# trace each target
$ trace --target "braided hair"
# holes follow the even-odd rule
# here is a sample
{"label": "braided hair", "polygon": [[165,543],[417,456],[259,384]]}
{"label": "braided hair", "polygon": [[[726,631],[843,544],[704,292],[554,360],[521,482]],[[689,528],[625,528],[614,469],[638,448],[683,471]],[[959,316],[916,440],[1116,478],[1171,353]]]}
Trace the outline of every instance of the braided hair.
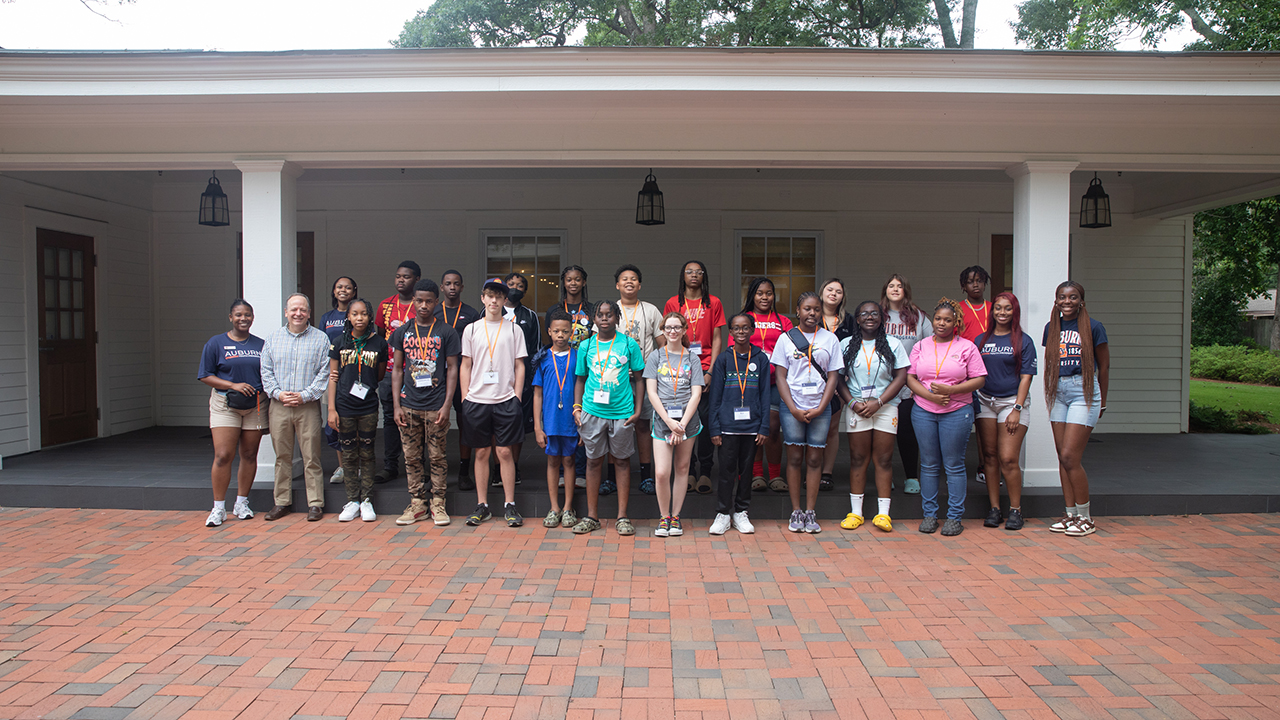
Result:
{"label": "braided hair", "polygon": [[[864,300],[855,307],[855,315],[861,311],[864,306],[871,306],[880,312],[880,320],[875,331],[874,340],[876,351],[881,358],[882,366],[888,368],[892,376],[896,358],[888,342],[885,327],[885,316],[878,302],[871,300]],[[852,336],[844,352],[844,363],[846,368],[852,368],[861,350],[861,344],[863,339],[860,323],[859,325],[856,345]]]}
{"label": "braided hair", "polygon": [[696,260],[692,260],[680,265],[680,271],[678,289],[676,296],[679,308],[683,309],[686,304],[685,292],[686,288],[685,279],[685,270],[690,265],[697,265],[702,273],[702,283],[699,290],[701,299],[700,300],[700,305],[706,305],[710,295],[708,288],[710,283],[710,278],[705,265],[702,261]]}
{"label": "braided hair", "polygon": [[578,272],[582,276],[583,284],[580,293],[581,302],[585,311],[588,304],[587,286],[586,282],[588,277],[587,272],[581,266],[575,265],[565,266],[560,274],[560,300],[562,303],[567,301],[567,293],[565,283],[565,279],[568,273],[572,271]]}
{"label": "braided hair", "polygon": [[1057,296],[1064,289],[1073,288],[1078,292],[1081,300],[1077,316],[1077,330],[1080,336],[1082,381],[1086,389],[1084,393],[1086,405],[1091,405],[1095,373],[1094,345],[1090,318],[1085,305],[1085,291],[1081,284],[1072,280],[1067,280],[1058,285],[1055,291],[1053,309],[1046,334],[1044,383],[1047,406],[1051,407],[1056,400],[1061,358],[1061,330],[1062,318]]}

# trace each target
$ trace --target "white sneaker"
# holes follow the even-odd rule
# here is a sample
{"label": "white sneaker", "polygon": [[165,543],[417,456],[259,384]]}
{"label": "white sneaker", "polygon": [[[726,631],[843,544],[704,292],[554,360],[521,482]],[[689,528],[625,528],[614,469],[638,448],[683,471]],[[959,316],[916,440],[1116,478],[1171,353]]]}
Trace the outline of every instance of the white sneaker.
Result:
{"label": "white sneaker", "polygon": [[1056,533],[1064,533],[1072,526],[1076,516],[1068,515],[1064,515],[1060,520],[1050,525],[1049,530]]}
{"label": "white sneaker", "polygon": [[210,511],[210,513],[206,521],[206,527],[217,527],[221,525],[226,518],[227,515],[225,509],[215,508]]}
{"label": "white sneaker", "polygon": [[754,527],[748,517],[748,513],[745,511],[732,514],[732,523],[734,528],[739,532],[743,534],[754,534]]}
{"label": "white sneaker", "polygon": [[238,500],[235,504],[233,510],[233,515],[240,520],[246,520],[254,517],[254,513],[250,508],[247,500]]}
{"label": "white sneaker", "polygon": [[340,465],[331,476],[329,480],[330,484],[342,484],[344,481],[344,473],[343,469]]}
{"label": "white sneaker", "polygon": [[979,470],[976,474],[976,479],[977,483],[985,484],[986,480],[985,472]]}
{"label": "white sneaker", "polygon": [[729,529],[731,522],[730,514],[717,514],[711,526],[709,531],[711,535],[723,535]]}
{"label": "white sneaker", "polygon": [[558,487],[562,488],[565,487],[565,480],[563,476],[561,476],[558,481]]}
{"label": "white sneaker", "polygon": [[339,522],[348,522],[354,520],[360,513],[360,504],[353,501],[345,504],[339,515]]}
{"label": "white sneaker", "polygon": [[575,477],[575,488],[585,488],[587,483],[587,482],[585,477]]}
{"label": "white sneaker", "polygon": [[359,509],[362,521],[367,522],[371,522],[376,521],[376,515],[370,500],[366,500],[359,505]]}

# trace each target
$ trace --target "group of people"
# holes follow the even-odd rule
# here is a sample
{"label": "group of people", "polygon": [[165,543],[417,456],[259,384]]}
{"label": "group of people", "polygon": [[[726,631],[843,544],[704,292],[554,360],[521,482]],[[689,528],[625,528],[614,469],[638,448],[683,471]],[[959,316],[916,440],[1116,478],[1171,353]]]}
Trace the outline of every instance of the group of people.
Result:
{"label": "group of people", "polygon": [[[892,451],[897,446],[907,475],[904,492],[922,495],[922,533],[961,534],[967,487],[966,447],[975,426],[979,434],[980,469],[991,503],[985,526],[1022,529],[1020,451],[1031,418],[1031,386],[1038,369],[1036,343],[1022,330],[1019,300],[1007,291],[987,301],[988,271],[976,265],[960,272],[961,300],[943,298],[927,309],[914,304],[908,279],[892,274],[876,297],[849,307],[839,278],[797,296],[792,316],[778,310],[774,283],[764,276],[750,281],[742,310],[727,318],[703,263],[691,260],[681,268],[678,290],[662,309],[638,299],[643,273],[631,264],[613,273],[618,299],[589,302],[585,269],[569,265],[560,274],[560,299],[542,319],[522,303],[529,281],[517,272],[484,282],[479,311],[464,302],[462,273],[447,269],[438,284],[407,260],[395,272],[396,293],[376,306],[360,297],[354,278],[337,278],[319,330],[311,325],[310,299],[298,293],[286,300],[285,325],[261,339],[251,334],[253,308],[240,298],[230,308],[231,330],[207,342],[197,376],[210,387],[214,507],[205,523],[212,528],[224,523],[232,459],[239,453],[238,493],[231,514],[245,520],[261,435],[269,430],[275,455],[275,504],[264,516],[273,521],[291,512],[294,442],[302,453],[309,521],[323,518],[321,455],[327,432],[341,459],[332,481],[344,483],[348,500],[337,519],[373,521],[372,486],[396,478],[403,456],[410,502],[396,524],[451,523],[445,508],[447,474],[446,437],[452,413],[459,423],[459,490],[475,489],[478,503],[465,522],[477,526],[492,517],[487,490],[501,487],[507,525],[524,524],[515,502],[519,456],[530,433],[545,456],[550,509],[542,524],[583,534],[601,529],[598,496],[618,492],[616,532],[635,535],[628,513],[633,455],[638,455],[641,493],[656,496],[660,516],[655,536],[683,535],[681,511],[688,492],[717,493],[718,511],[709,532],[755,532],[748,514],[753,490],[790,493],[789,531],[816,533],[818,493],[830,489],[839,428],[846,429],[850,464],[850,510],[840,527],[852,531],[864,524],[867,474],[873,468],[877,499],[871,526],[891,532]],[[1053,314],[1044,329],[1044,394],[1059,460],[1066,512],[1049,530],[1078,538],[1095,532],[1082,456],[1091,431],[1106,408],[1109,360],[1105,328],[1086,312],[1083,286],[1071,280],[1056,287]],[[374,446],[381,406],[385,465],[377,469]],[[586,514],[575,514],[572,495],[584,486]],[[940,519],[939,492],[945,477],[948,508]],[[1009,496],[1007,515],[1000,501],[1001,478]]]}

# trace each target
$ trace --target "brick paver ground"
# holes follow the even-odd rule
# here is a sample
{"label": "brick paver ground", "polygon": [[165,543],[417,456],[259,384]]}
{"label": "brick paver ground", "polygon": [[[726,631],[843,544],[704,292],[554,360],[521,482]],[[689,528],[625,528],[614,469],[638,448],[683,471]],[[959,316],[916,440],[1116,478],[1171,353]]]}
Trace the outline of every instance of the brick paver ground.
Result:
{"label": "brick paver ground", "polygon": [[500,524],[396,527],[388,517],[376,523],[308,523],[297,513],[275,523],[232,520],[216,531],[202,527],[204,513],[43,510],[3,510],[0,524],[0,716],[16,718],[602,718],[1109,717],[1280,718],[1280,515],[1103,519],[1100,533],[1078,541],[1051,534],[1038,519],[1020,533],[985,529],[973,521],[958,539],[919,535],[910,522],[885,535],[868,526],[850,534],[831,524],[820,536],[795,536],[775,522],[760,522],[755,536],[708,537],[704,521],[682,538],[620,538],[610,529],[585,538],[542,528],[537,518],[517,531]]}

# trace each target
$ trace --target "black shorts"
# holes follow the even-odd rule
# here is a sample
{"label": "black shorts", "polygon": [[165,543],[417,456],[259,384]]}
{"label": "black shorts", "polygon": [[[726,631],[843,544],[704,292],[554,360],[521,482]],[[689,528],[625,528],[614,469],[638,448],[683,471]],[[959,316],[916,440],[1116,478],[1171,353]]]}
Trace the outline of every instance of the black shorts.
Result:
{"label": "black shorts", "polygon": [[513,397],[505,402],[494,404],[481,404],[470,401],[463,401],[460,417],[464,419],[461,428],[461,441],[472,448],[481,448],[493,445],[504,447],[512,446],[524,440],[524,415],[520,400]]}

